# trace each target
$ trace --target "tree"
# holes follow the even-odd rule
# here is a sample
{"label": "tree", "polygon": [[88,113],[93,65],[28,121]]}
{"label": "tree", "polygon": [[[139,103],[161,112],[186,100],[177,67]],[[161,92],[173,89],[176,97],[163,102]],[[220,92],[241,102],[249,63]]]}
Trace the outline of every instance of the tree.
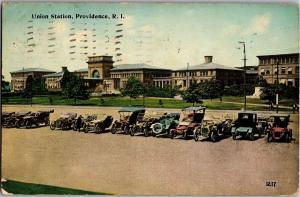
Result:
{"label": "tree", "polygon": [[202,103],[202,100],[203,90],[201,86],[201,84],[193,83],[192,83],[189,88],[185,91],[182,92],[181,95],[183,99],[184,100],[189,103],[193,103],[193,107],[195,103]]}
{"label": "tree", "polygon": [[130,98],[130,106],[131,104],[131,98],[137,98],[139,96],[144,94],[144,87],[141,81],[134,77],[130,77],[127,81],[124,88],[120,89],[122,96],[129,96]]}
{"label": "tree", "polygon": [[80,77],[78,77],[72,73],[71,73],[67,70],[66,70],[61,81],[62,93],[63,96],[69,99],[74,98],[75,104],[77,99],[87,99],[89,96],[89,94],[86,88],[84,83],[84,79]]}
{"label": "tree", "polygon": [[9,82],[5,81],[4,82],[4,77],[2,74],[1,85],[1,91],[4,92],[9,92],[10,90],[9,86]]}

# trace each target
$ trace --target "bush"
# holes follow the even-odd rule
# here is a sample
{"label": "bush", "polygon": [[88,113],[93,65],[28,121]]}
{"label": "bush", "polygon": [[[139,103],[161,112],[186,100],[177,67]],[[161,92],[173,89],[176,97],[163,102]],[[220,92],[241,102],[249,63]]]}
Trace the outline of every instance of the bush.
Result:
{"label": "bush", "polygon": [[169,86],[163,88],[152,86],[150,87],[149,87],[145,93],[145,96],[150,97],[158,97],[169,98],[173,98],[178,92],[178,87],[171,88],[173,87]]}

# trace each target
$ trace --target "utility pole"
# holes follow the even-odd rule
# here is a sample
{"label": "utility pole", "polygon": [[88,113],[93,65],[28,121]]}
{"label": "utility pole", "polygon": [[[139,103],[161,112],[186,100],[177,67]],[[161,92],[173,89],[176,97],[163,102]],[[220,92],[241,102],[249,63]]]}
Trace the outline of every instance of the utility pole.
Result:
{"label": "utility pole", "polygon": [[187,81],[186,86],[188,90],[189,84],[189,63],[187,63],[187,74],[186,72],[187,77]]}
{"label": "utility pole", "polygon": [[276,90],[276,113],[278,113],[278,108],[279,94],[279,63],[277,60],[277,80],[276,87],[277,85]]}
{"label": "utility pole", "polygon": [[243,50],[244,58],[242,59],[244,62],[244,80],[243,84],[244,88],[244,110],[248,109],[246,107],[246,59],[247,61],[246,56],[246,51],[245,42],[243,41],[238,41],[240,42],[238,43],[243,45]]}

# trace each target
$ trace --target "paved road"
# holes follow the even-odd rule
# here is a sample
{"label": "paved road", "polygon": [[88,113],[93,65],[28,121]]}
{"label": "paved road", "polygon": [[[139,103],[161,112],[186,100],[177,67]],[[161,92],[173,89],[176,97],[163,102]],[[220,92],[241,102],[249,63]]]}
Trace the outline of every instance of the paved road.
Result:
{"label": "paved road", "polygon": [[[86,190],[119,194],[162,195],[260,195],[290,194],[297,192],[298,178],[298,152],[299,144],[298,115],[292,115],[291,127],[297,140],[290,143],[277,143],[267,144],[263,138],[253,141],[241,140],[233,141],[230,137],[217,143],[213,143],[208,141],[198,142],[191,140],[174,139],[136,136],[132,137],[124,135],[107,133],[103,134],[87,134],[71,131],[51,131],[46,127],[28,130],[24,129],[3,129],[3,154],[2,167],[3,177],[7,179],[82,189]],[[55,117],[63,111],[71,111],[91,113],[93,109],[81,109],[61,106],[51,117]],[[276,187],[266,187],[266,181],[276,181]],[[110,113],[116,116],[116,110],[104,108],[102,112]],[[9,111],[16,108],[5,106],[4,110]],[[221,112],[207,112],[219,116]],[[20,111],[28,109],[24,106]],[[34,110],[40,108],[34,106]]]}

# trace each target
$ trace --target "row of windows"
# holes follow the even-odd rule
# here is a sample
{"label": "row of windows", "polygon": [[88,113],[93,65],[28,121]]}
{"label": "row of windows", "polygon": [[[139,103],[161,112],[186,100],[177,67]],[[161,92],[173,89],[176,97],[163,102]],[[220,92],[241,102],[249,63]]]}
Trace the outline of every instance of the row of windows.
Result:
{"label": "row of windows", "polygon": [[282,57],[280,58],[273,58],[261,59],[259,60],[259,64],[263,65],[270,64],[276,64],[278,62],[280,64],[297,64],[299,60],[298,57]]}
{"label": "row of windows", "polygon": [[196,71],[198,72],[194,71],[184,71],[180,72],[174,72],[174,76],[176,77],[180,77],[193,76],[204,76],[213,75],[213,71]]}
{"label": "row of windows", "polygon": [[[278,74],[293,74],[293,68],[289,67],[287,70],[285,67],[281,67],[280,70],[280,72]],[[261,69],[260,72],[261,75],[266,75],[264,74],[268,75],[272,74],[272,71],[272,70],[267,69],[265,70],[266,69]],[[273,71],[273,74],[275,74],[276,76],[277,72],[277,69],[276,67]]]}

